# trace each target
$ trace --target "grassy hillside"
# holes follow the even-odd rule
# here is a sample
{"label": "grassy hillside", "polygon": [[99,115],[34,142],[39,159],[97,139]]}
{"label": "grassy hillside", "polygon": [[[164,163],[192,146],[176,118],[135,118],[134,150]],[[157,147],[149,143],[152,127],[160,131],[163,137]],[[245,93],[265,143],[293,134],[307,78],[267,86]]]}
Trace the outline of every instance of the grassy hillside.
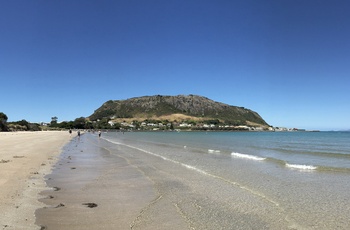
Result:
{"label": "grassy hillside", "polygon": [[106,118],[118,121],[127,121],[136,120],[140,121],[148,119],[167,120],[171,122],[174,121],[184,121],[189,120],[200,121],[213,119],[218,120],[223,124],[236,125],[263,126],[268,126],[268,124],[263,120],[259,114],[251,110],[241,107],[233,106],[211,100],[205,97],[194,95],[189,95],[167,96],[155,95],[157,96],[148,96],[133,98],[125,100],[110,100],[105,103],[92,114],[89,118],[92,121]]}

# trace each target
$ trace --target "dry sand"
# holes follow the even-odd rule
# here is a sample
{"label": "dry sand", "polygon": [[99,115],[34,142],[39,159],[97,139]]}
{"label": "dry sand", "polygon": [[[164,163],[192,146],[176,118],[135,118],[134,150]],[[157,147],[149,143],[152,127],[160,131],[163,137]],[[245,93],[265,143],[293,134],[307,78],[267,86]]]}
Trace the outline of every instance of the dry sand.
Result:
{"label": "dry sand", "polygon": [[40,197],[39,193],[46,188],[46,184],[44,180],[44,176],[51,172],[51,167],[57,160],[63,146],[72,138],[67,131],[44,131],[40,132],[8,132],[0,133],[0,229],[41,229],[35,223],[35,210],[46,205],[38,201]]}

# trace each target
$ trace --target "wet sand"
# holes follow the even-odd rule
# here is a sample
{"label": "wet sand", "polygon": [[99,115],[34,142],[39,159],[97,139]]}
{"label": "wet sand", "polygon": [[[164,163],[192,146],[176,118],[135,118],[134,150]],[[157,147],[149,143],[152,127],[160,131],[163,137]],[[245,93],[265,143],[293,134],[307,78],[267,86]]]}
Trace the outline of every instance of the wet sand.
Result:
{"label": "wet sand", "polygon": [[52,173],[46,177],[50,189],[40,194],[45,198],[40,200],[48,206],[36,211],[37,219],[36,223],[44,229],[153,229],[280,229],[298,229],[294,222],[286,218],[285,210],[281,209],[278,205],[265,197],[250,191],[238,184],[232,183],[221,178],[190,169],[174,163],[124,146],[112,144],[91,134],[82,135],[80,140],[75,139],[66,146]]}
{"label": "wet sand", "polygon": [[[51,174],[46,176],[49,189],[41,193],[46,207],[36,210],[37,219],[35,223],[43,229],[140,229],[144,230],[165,229],[175,230],[192,229],[338,229],[348,229],[349,198],[348,191],[348,174],[322,174],[290,171],[282,167],[271,167],[258,161],[242,161],[222,155],[209,154],[163,144],[155,144],[151,142],[139,142],[135,139],[128,139],[116,133],[105,136],[109,141],[87,132],[80,139],[76,138],[64,147],[61,155]],[[332,184],[336,189],[327,185]]]}
{"label": "wet sand", "polygon": [[46,189],[46,184],[43,177],[51,171],[51,167],[56,161],[57,157],[60,153],[62,148],[71,138],[68,132],[53,131],[45,132],[6,132],[0,133],[0,176],[0,229],[41,229],[35,223],[35,210],[45,205],[38,201],[40,191]]}
{"label": "wet sand", "polygon": [[136,167],[132,165],[124,158],[113,155],[106,149],[98,147],[100,141],[96,136],[94,140],[86,138],[87,135],[82,135],[81,139],[77,139],[66,145],[60,159],[56,165],[53,173],[46,178],[47,182],[51,189],[41,193],[44,198],[40,200],[48,206],[37,211],[37,224],[46,229],[130,229],[135,225],[142,210],[157,199],[152,182],[146,178],[142,172]]}

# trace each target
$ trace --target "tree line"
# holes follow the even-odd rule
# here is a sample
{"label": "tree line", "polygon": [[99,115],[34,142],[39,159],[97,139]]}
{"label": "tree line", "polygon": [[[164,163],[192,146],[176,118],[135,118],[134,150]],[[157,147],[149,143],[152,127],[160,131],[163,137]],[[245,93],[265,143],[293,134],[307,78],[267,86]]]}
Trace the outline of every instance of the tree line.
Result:
{"label": "tree line", "polygon": [[[23,120],[11,122],[8,122],[8,117],[5,113],[1,112],[0,113],[0,131],[40,131],[45,128],[46,129],[91,129],[96,128],[96,123],[95,125],[91,122],[88,121],[83,117],[78,118],[73,121],[65,121],[58,123],[57,121],[57,117],[52,117],[56,119],[52,119],[51,123],[43,125],[42,124],[34,123],[29,122],[23,119]],[[107,127],[108,123],[106,122],[99,122],[98,125],[100,129]]]}
{"label": "tree line", "polygon": [[41,129],[40,124],[35,123],[31,123],[23,119],[23,120],[11,122],[8,122],[8,117],[5,113],[1,112],[0,113],[0,131],[40,131]]}

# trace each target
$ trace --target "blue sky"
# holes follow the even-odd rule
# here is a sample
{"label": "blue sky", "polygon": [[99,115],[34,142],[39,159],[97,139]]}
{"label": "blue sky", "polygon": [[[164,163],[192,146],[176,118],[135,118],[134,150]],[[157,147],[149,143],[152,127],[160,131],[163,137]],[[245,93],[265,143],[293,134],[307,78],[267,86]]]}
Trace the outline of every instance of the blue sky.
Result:
{"label": "blue sky", "polygon": [[57,1],[35,0],[0,0],[0,78],[1,92],[0,111],[8,115],[10,121],[27,120],[31,122],[50,121],[52,116],[57,116],[59,121],[72,120],[81,116],[86,117],[108,100],[118,100],[147,95],[165,95],[196,94],[227,104],[246,107],[258,112],[270,125],[326,130],[350,129],[350,13],[350,1],[296,0],[239,1],[229,0],[118,0],[111,1],[65,0]]}

